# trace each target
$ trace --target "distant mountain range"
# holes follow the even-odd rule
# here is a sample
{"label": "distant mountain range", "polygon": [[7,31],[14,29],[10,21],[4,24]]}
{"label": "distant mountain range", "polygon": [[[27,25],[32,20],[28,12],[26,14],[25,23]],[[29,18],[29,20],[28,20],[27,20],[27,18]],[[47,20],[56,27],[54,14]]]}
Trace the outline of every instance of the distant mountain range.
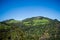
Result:
{"label": "distant mountain range", "polygon": [[0,23],[0,40],[60,40],[60,21],[59,21],[56,19],[54,19],[54,20],[46,17],[38,16],[37,17],[27,18],[21,21],[14,20],[14,19],[5,20],[1,22]]}

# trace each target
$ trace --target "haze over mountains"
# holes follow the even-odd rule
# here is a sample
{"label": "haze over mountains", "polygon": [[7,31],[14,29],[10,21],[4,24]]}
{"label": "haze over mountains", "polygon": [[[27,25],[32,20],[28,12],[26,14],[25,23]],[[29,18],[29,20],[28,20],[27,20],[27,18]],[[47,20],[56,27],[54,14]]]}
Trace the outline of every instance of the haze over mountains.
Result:
{"label": "haze over mountains", "polygon": [[38,16],[37,17],[27,18],[23,20],[20,21],[12,19],[2,21],[1,23],[0,21],[0,40],[60,40],[60,21],[59,21],[56,19],[54,19],[54,20],[46,17]]}

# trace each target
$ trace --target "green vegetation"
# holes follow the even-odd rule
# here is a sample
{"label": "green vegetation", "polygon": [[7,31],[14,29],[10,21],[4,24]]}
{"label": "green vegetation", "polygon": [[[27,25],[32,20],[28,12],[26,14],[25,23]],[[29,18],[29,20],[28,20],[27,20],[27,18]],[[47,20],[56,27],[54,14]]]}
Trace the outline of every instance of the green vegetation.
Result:
{"label": "green vegetation", "polygon": [[60,21],[56,20],[58,19],[53,20],[48,18],[39,16],[40,17],[34,17],[25,19],[21,21],[19,21],[12,19],[0,22],[0,40],[60,40]]}

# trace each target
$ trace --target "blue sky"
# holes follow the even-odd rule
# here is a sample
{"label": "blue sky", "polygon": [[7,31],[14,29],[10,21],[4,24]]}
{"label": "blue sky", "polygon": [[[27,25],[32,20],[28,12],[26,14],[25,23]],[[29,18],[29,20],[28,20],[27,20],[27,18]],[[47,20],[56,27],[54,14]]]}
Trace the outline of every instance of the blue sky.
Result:
{"label": "blue sky", "polygon": [[7,20],[7,19],[11,19],[22,20],[26,18],[37,16],[42,16],[47,17],[52,19],[56,19],[60,20],[60,1],[58,0],[0,0],[0,21]]}

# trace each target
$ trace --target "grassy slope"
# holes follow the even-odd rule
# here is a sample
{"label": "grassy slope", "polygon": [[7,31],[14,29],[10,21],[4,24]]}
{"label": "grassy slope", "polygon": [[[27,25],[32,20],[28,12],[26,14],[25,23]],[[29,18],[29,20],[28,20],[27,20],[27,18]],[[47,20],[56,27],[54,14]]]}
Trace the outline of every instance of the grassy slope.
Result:
{"label": "grassy slope", "polygon": [[[0,23],[0,35],[1,37],[0,38],[1,40],[9,40],[10,39],[10,40],[41,40],[44,39],[45,40],[46,39],[46,40],[59,40],[60,37],[58,35],[60,35],[58,31],[60,30],[58,29],[60,22],[56,20],[51,20],[52,19],[44,18],[44,17],[32,17],[32,18],[28,18],[28,19],[23,20],[21,23],[20,21],[16,21],[16,20],[9,20],[2,23]],[[7,23],[7,25],[5,23]],[[18,25],[17,27],[16,25]],[[14,23],[12,24],[12,23]],[[59,37],[57,38],[57,37]],[[13,24],[14,24],[14,25]],[[57,24],[58,24],[58,25]],[[9,25],[9,26],[8,26]]]}

